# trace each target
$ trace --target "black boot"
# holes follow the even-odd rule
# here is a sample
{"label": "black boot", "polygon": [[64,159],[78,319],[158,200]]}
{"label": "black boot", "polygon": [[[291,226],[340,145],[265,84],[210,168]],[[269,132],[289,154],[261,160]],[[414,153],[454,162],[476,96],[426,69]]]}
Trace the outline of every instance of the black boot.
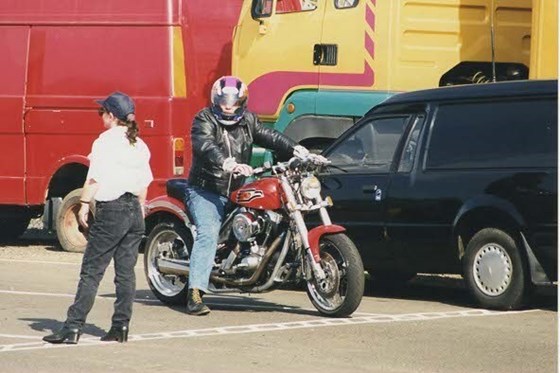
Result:
{"label": "black boot", "polygon": [[58,331],[50,335],[43,337],[43,341],[54,344],[59,344],[63,343],[68,344],[77,344],[79,340],[81,333],[78,328],[67,328],[66,326]]}
{"label": "black boot", "polygon": [[187,300],[188,298],[187,309],[188,314],[201,316],[210,313],[210,309],[203,303],[202,298],[202,292],[198,289],[194,288],[192,289],[188,289]]}
{"label": "black boot", "polygon": [[112,326],[108,332],[103,336],[100,339],[101,341],[108,342],[116,341],[120,343],[127,342],[128,338],[128,334],[129,330],[128,326]]}

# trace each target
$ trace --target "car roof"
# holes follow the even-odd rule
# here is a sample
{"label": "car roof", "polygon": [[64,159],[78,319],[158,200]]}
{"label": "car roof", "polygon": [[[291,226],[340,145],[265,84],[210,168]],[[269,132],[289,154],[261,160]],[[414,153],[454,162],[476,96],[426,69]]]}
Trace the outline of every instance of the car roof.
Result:
{"label": "car roof", "polygon": [[487,97],[511,97],[531,95],[535,93],[549,95],[557,95],[558,89],[558,80],[524,80],[522,81],[514,81],[480,84],[476,84],[442,87],[396,94],[377,106],[373,108],[370,112],[382,107],[389,105],[436,101],[445,101],[463,99]]}

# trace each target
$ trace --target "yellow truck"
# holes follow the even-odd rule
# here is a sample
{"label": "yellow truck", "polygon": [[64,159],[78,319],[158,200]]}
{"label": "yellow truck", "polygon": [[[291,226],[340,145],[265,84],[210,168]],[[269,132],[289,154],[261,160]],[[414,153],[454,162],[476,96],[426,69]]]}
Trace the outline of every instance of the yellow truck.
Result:
{"label": "yellow truck", "polygon": [[397,92],[448,85],[520,79],[557,77],[558,0],[245,0],[234,32],[232,71],[248,84],[250,93],[249,107],[265,121],[311,148],[322,149],[370,108]]}

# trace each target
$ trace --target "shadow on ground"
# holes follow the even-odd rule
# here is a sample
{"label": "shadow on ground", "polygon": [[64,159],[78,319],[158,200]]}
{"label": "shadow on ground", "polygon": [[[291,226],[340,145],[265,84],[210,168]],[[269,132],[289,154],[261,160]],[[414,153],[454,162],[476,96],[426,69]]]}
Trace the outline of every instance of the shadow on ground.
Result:
{"label": "shadow on ground", "polygon": [[[53,333],[59,330],[64,326],[64,322],[59,321],[51,319],[31,318],[22,318],[18,320],[30,322],[29,327],[34,330],[42,332],[45,332],[45,336],[46,335]],[[87,323],[82,327],[82,333],[100,337],[106,333],[107,331],[93,324]]]}
{"label": "shadow on ground", "polygon": [[[457,306],[469,308],[480,308],[480,306],[476,303],[467,289],[463,280],[460,276],[453,276],[422,274],[415,277],[408,282],[395,287],[385,286],[376,286],[373,282],[366,281],[364,296],[378,297],[383,298],[437,302]],[[536,308],[557,311],[557,290],[555,286],[537,288],[532,296],[527,303],[525,309],[532,309]]]}
{"label": "shadow on ground", "polygon": [[[240,294],[232,295],[214,294],[204,295],[204,302],[213,310],[244,312],[279,312],[291,314],[318,316],[323,316],[317,311],[297,307],[271,302],[262,298],[257,294]],[[145,305],[157,307],[166,307],[180,313],[186,314],[186,304],[174,305],[169,305],[157,300],[150,290],[137,290],[136,295],[136,301]],[[115,294],[104,294],[103,297],[115,297]]]}

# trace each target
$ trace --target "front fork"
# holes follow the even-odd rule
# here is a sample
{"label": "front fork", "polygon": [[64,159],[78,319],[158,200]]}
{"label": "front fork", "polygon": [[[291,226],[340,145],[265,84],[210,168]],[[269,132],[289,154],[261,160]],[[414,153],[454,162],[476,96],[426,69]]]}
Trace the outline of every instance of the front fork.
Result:
{"label": "front fork", "polygon": [[[291,216],[301,237],[302,244],[304,248],[308,262],[318,283],[325,281],[325,273],[320,264],[320,258],[318,252],[315,256],[311,248],[309,238],[309,233],[304,220],[303,215],[297,207],[297,201],[287,180],[282,180],[282,184],[285,195],[287,199],[288,205],[291,212]],[[320,215],[324,225],[332,225],[326,208],[322,207],[320,209]]]}

